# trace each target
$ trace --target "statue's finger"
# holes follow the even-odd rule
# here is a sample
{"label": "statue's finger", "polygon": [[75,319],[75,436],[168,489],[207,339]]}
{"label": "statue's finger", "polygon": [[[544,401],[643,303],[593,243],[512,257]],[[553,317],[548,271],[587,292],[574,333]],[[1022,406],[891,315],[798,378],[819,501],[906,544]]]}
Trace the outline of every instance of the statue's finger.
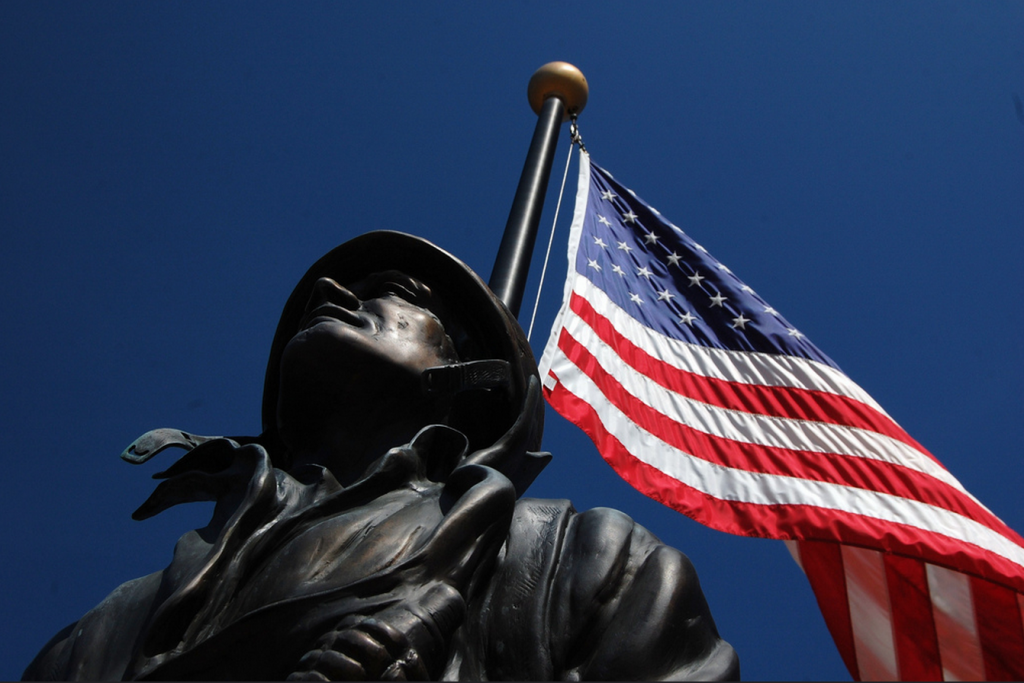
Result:
{"label": "statue's finger", "polygon": [[316,649],[306,653],[299,661],[297,667],[297,672],[309,671],[315,668],[316,662],[318,661],[324,650],[322,649]]}
{"label": "statue's finger", "polygon": [[288,681],[328,681],[329,679],[321,673],[314,671],[299,671],[291,674],[285,679]]}
{"label": "statue's finger", "polygon": [[315,665],[314,670],[327,676],[327,680],[366,680],[370,678],[361,664],[348,656],[333,650],[323,651]]}
{"label": "statue's finger", "polygon": [[408,637],[403,632],[384,621],[372,617],[365,619],[357,629],[363,631],[373,638],[385,648],[389,656],[389,661],[397,660],[409,647]]}
{"label": "statue's finger", "polygon": [[394,660],[385,647],[368,633],[357,629],[345,629],[336,634],[332,648],[354,660],[360,662],[371,678],[379,678],[388,665]]}

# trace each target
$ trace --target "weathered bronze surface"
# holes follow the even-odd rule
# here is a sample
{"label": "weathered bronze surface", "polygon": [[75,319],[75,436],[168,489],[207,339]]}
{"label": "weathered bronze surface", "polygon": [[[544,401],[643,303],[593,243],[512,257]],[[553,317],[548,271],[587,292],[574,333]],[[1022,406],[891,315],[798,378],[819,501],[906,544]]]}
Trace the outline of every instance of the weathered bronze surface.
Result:
{"label": "weathered bronze surface", "polygon": [[122,457],[141,463],[169,446],[184,448],[187,453],[157,477],[163,481],[133,516],[142,520],[181,502],[217,501],[209,526],[182,535],[167,569],[121,585],[94,609],[56,635],[29,666],[24,678],[57,680],[374,679],[524,680],[736,678],[740,672],[735,652],[718,634],[691,563],[620,512],[602,508],[578,514],[568,501],[520,498],[551,456],[540,452],[543,410],[535,361],[516,321],[468,266],[424,240],[399,233],[373,232],[330,251],[306,273],[287,303],[273,343],[265,384],[262,434],[257,437],[201,437],[170,429],[153,430],[131,445]]}

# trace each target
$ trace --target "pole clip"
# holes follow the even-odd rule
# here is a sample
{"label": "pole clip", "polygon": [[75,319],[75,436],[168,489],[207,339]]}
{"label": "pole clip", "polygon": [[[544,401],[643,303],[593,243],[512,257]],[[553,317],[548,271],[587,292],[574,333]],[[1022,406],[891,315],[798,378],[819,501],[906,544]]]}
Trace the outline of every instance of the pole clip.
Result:
{"label": "pole clip", "polygon": [[579,115],[573,112],[570,116],[571,125],[570,126],[570,134],[572,143],[578,145],[582,153],[587,153],[587,150],[579,131],[577,120]]}

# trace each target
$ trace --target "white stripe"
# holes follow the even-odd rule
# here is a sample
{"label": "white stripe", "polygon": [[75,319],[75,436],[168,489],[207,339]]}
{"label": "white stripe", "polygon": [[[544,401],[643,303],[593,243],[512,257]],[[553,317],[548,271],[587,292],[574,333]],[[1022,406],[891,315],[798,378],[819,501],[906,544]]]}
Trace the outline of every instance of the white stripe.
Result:
{"label": "white stripe", "polygon": [[860,515],[886,522],[898,523],[945,536],[999,555],[1024,571],[1024,549],[984,525],[956,513],[923,503],[883,493],[828,483],[729,468],[697,458],[660,440],[634,423],[606,399],[590,378],[561,354],[553,360],[552,371],[567,391],[594,407],[605,429],[639,460],[694,489],[724,501],[731,500],[760,505],[808,505]]}
{"label": "white stripe", "polygon": [[804,568],[800,551],[799,542],[794,540],[782,540],[791,556],[801,570],[806,574],[806,570]]}
{"label": "white stripe", "polygon": [[542,374],[541,380],[543,387],[550,391],[554,389],[557,384],[557,380],[549,373]]}
{"label": "white stripe", "polygon": [[570,228],[568,256],[568,276],[564,285],[562,304],[556,317],[538,366],[540,377],[545,378],[548,374],[552,360],[558,352],[558,341],[562,321],[567,313],[571,312],[570,306],[573,278],[571,274],[575,272],[575,262],[582,233],[589,193],[591,168],[589,154],[581,150],[579,157],[578,185],[573,217]]}
{"label": "white stripe", "polygon": [[651,381],[644,375],[624,362],[612,347],[608,346],[582,318],[574,314],[566,316],[564,323],[567,333],[594,356],[601,367],[623,386],[626,391],[652,409],[676,421],[708,434],[741,442],[778,448],[861,457],[906,467],[940,480],[966,493],[957,479],[934,460],[901,441],[866,429],[800,419],[761,415],[712,405],[681,395]]}
{"label": "white stripe", "polygon": [[983,680],[985,676],[984,663],[975,620],[975,613],[969,578],[965,575],[942,567],[926,563],[926,571],[931,598],[944,680]]}
{"label": "white stripe", "polygon": [[845,545],[841,546],[851,623],[860,679],[867,680],[895,681],[899,679],[892,621],[892,613],[883,558],[878,551]]}
{"label": "white stripe", "polygon": [[846,397],[868,405],[884,416],[889,417],[877,402],[865,391],[841,372],[823,363],[785,355],[715,349],[671,338],[643,325],[611,300],[605,293],[584,277],[575,277],[574,291],[588,301],[598,313],[609,319],[615,329],[632,343],[656,358],[676,368],[713,378],[736,382],[824,391]]}

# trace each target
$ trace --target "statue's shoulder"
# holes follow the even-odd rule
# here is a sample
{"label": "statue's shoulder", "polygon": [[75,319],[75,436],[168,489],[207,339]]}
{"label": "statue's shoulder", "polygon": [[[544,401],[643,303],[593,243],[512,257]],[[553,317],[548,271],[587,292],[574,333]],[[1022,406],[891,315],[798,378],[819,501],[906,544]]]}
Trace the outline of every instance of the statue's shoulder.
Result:
{"label": "statue's shoulder", "polygon": [[692,564],[683,553],[660,542],[658,538],[621,511],[602,507],[578,513],[569,501],[525,498],[518,501],[508,537],[490,583],[471,600],[467,623],[476,640],[457,677],[497,680],[611,679],[672,680],[687,679],[706,680],[739,678],[738,660],[732,648],[719,637]]}
{"label": "statue's shoulder", "polygon": [[563,499],[522,498],[517,503],[503,562],[510,566],[540,562],[549,573],[548,580],[554,584],[572,584],[572,593],[585,602],[598,593],[607,592],[611,584],[620,584],[631,565],[641,563],[659,546],[664,547],[654,535],[621,511],[603,507],[577,512],[570,501]]}
{"label": "statue's shoulder", "polygon": [[142,630],[161,583],[163,572],[158,572],[121,584],[98,605],[77,621],[64,628],[44,646],[22,675],[22,680],[118,680],[123,677],[132,660],[138,635]]}
{"label": "statue's shoulder", "polygon": [[[586,582],[619,580],[630,564],[641,563],[659,548],[668,548],[656,536],[625,513],[612,508],[598,507],[582,512],[577,511],[569,500],[561,499],[522,498],[517,503],[508,541],[508,549],[529,547],[553,554],[561,574],[578,582],[586,574]],[[676,551],[681,556],[680,563],[692,570],[692,565],[682,552]],[[524,554],[510,551],[506,557],[513,561]]]}
{"label": "statue's shoulder", "polygon": [[[548,609],[554,609],[555,622],[575,629],[587,624],[599,627],[604,615],[615,611],[621,598],[638,580],[675,585],[682,593],[702,595],[693,565],[683,553],[662,543],[656,536],[622,511],[602,506],[578,513],[569,500],[524,498],[518,502],[509,537],[504,564],[517,568],[512,574],[531,574],[543,570],[548,586]],[[527,568],[523,564],[542,565]]]}

